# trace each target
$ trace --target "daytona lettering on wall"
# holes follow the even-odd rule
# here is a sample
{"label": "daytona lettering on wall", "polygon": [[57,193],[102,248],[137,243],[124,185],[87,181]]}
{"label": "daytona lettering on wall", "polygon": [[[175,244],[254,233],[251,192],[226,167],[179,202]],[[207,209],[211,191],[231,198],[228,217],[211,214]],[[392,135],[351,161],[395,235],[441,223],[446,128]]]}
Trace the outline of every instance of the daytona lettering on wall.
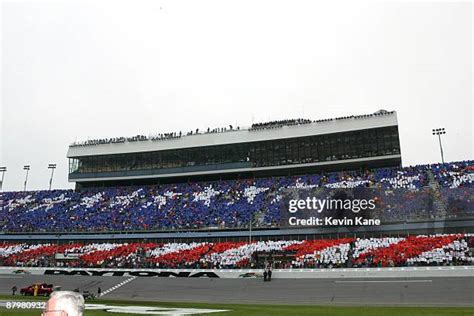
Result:
{"label": "daytona lettering on wall", "polygon": [[166,277],[189,278],[220,278],[216,273],[209,271],[204,271],[195,273],[188,271],[172,272],[174,271],[144,271],[122,270],[103,270],[99,271],[93,270],[68,270],[48,269],[43,273],[46,275],[52,275],[83,276],[118,276],[122,277],[124,276],[147,277]]}

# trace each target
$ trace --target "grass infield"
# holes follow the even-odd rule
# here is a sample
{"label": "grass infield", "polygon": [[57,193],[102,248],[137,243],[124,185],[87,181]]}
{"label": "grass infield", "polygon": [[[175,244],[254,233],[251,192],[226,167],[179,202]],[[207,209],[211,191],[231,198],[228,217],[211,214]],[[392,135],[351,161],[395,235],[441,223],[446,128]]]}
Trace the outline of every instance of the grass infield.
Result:
{"label": "grass infield", "polygon": [[[214,309],[225,309],[229,312],[202,314],[211,316],[215,315],[240,316],[246,316],[250,315],[261,316],[313,315],[336,316],[398,316],[402,315],[413,316],[474,316],[474,307],[387,307],[365,306],[322,306],[300,305],[287,305],[233,304],[185,303],[157,302],[150,302],[123,300],[100,300],[89,301],[88,303],[114,305],[175,307],[191,308]],[[40,315],[40,310],[29,310],[0,308],[0,316],[12,316],[16,315],[31,316],[36,316]],[[138,315],[136,314],[112,313],[103,311],[86,311],[85,316],[111,316]],[[22,300],[33,301],[38,299],[28,297],[10,296],[1,295],[0,299],[4,301],[17,301]]]}

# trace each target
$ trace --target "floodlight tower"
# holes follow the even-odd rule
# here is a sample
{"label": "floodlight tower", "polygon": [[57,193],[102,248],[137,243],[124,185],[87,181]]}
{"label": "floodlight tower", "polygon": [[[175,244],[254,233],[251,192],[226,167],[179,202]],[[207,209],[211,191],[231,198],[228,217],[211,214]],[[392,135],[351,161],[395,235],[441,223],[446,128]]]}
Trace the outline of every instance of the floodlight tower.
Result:
{"label": "floodlight tower", "polygon": [[439,143],[441,155],[442,162],[444,165],[444,156],[441,139],[441,135],[447,134],[445,128],[437,128],[432,130],[432,134],[435,136],[438,136]]}
{"label": "floodlight tower", "polygon": [[49,183],[49,190],[51,190],[52,186],[53,177],[54,175],[54,171],[56,168],[56,164],[48,164],[48,169],[51,169],[51,175]]}
{"label": "floodlight tower", "polygon": [[0,191],[1,191],[3,186],[5,173],[7,170],[7,168],[5,167],[0,167],[0,171],[2,174],[1,180],[0,183]]}
{"label": "floodlight tower", "polygon": [[30,167],[30,165],[25,165],[23,169],[24,170],[26,171],[26,175],[24,185],[24,191],[26,191],[28,178]]}

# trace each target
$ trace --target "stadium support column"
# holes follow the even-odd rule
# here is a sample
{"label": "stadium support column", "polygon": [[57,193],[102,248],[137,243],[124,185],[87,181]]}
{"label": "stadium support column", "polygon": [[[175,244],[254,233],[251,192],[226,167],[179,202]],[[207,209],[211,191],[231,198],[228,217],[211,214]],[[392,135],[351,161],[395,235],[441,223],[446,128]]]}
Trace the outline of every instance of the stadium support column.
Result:
{"label": "stadium support column", "polygon": [[1,180],[0,183],[0,191],[2,191],[4,180],[5,173],[7,170],[7,168],[5,167],[0,167],[0,171],[2,174]]}
{"label": "stadium support column", "polygon": [[436,128],[438,129],[433,129],[432,132],[433,135],[437,135],[438,137],[440,149],[442,162],[444,165],[444,156],[441,139],[441,135],[447,134],[446,133],[445,128]]}
{"label": "stadium support column", "polygon": [[250,219],[249,224],[249,243],[252,243],[252,219]]}
{"label": "stadium support column", "polygon": [[26,171],[26,175],[24,185],[24,191],[26,191],[28,178],[30,167],[30,165],[25,165],[23,169]]}
{"label": "stadium support column", "polygon": [[59,246],[61,235],[59,234],[56,235],[57,239],[56,250],[56,254],[60,253],[59,252]]}

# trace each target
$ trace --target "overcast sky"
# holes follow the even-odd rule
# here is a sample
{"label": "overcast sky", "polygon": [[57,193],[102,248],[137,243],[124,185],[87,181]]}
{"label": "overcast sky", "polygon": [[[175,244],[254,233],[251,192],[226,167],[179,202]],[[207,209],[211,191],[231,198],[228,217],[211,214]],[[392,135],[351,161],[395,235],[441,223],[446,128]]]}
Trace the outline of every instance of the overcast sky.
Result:
{"label": "overcast sky", "polygon": [[374,112],[380,108],[398,111],[403,165],[437,162],[440,158],[437,140],[431,135],[431,128],[445,127],[447,131],[444,141],[446,161],[473,159],[473,132],[472,3],[437,2],[297,1],[254,0],[222,1],[173,1],[3,1],[1,8],[1,51],[0,166],[7,166],[4,190],[22,190],[24,178],[23,165],[31,164],[28,189],[47,189],[49,179],[48,163],[57,163],[54,188],[72,188],[67,179],[67,147],[74,140],[142,134],[224,126],[230,124],[247,126],[254,122],[276,119],[304,117],[314,119]]}

